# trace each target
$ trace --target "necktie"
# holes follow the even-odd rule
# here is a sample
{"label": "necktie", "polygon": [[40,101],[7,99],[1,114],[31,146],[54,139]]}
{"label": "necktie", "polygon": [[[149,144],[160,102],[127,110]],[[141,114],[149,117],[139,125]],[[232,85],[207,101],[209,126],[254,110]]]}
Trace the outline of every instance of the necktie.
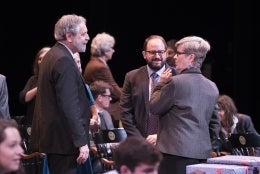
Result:
{"label": "necktie", "polygon": [[[158,116],[155,116],[149,113],[147,124],[147,127],[148,135],[156,134],[158,129],[158,124],[159,120]],[[151,75],[151,89],[150,96],[152,92],[158,81],[159,77],[159,75],[155,72],[154,71]]]}
{"label": "necktie", "polygon": [[152,91],[156,85],[158,81],[159,77],[159,75],[155,72],[154,71],[151,75],[151,94],[152,92]]}

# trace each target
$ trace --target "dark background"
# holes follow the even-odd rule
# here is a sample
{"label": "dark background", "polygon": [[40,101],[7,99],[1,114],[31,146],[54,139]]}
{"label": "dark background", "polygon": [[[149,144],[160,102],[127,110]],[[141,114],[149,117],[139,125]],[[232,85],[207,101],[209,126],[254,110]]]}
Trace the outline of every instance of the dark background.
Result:
{"label": "dark background", "polygon": [[[1,55],[0,73],[6,75],[8,84],[10,111],[12,116],[21,115],[25,114],[25,106],[19,103],[18,99],[19,91],[22,90],[26,82],[32,73],[32,67],[33,61],[38,50],[44,46],[52,46],[55,42],[53,35],[54,26],[59,17],[65,14],[74,13],[86,17],[90,38],[93,38],[98,32],[107,32],[114,36],[116,40],[115,51],[113,58],[109,63],[110,67],[115,78],[119,85],[122,87],[125,73],[130,70],[146,64],[141,54],[143,42],[145,38],[152,34],[158,34],[163,36],[167,40],[172,38],[179,39],[188,35],[197,35],[202,37],[210,42],[212,49],[208,55],[205,63],[209,69],[206,70],[208,77],[216,83],[221,93],[229,94],[235,101],[240,112],[247,114],[251,116],[257,130],[260,131],[257,121],[259,114],[259,102],[258,98],[259,94],[259,89],[256,83],[259,83],[256,71],[258,67],[257,63],[259,56],[257,53],[258,49],[254,43],[256,43],[257,32],[256,25],[259,21],[256,16],[259,10],[255,8],[256,4],[251,0],[241,2],[233,0],[199,1],[151,1],[143,0],[139,2],[130,1],[94,0],[78,1],[67,2],[55,2],[39,1],[34,3],[18,2],[8,1],[1,9]],[[90,40],[86,53],[81,53],[82,63],[83,70],[89,58],[89,52]]]}

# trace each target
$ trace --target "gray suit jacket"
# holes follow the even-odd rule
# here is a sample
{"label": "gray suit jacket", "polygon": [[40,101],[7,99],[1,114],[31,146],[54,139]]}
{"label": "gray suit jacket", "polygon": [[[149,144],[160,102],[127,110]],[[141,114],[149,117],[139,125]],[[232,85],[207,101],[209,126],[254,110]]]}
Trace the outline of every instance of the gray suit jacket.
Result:
{"label": "gray suit jacket", "polygon": [[199,159],[205,159],[209,157],[212,150],[211,140],[210,137],[214,138],[218,137],[218,133],[220,129],[220,124],[217,115],[214,111],[219,94],[218,88],[215,83],[204,77],[201,73],[199,69],[191,68],[191,69],[184,71],[180,74],[172,77],[171,81],[165,84],[159,83],[156,87],[152,95],[150,102],[151,112],[156,115],[159,115],[159,130],[157,136],[157,148],[163,153],[185,157]]}
{"label": "gray suit jacket", "polygon": [[37,142],[39,147],[40,152],[62,154],[78,154],[78,148],[89,143],[89,126],[91,113],[90,112],[90,103],[87,95],[84,81],[72,56],[65,46],[57,42],[46,55],[41,65],[38,80],[38,88],[35,105],[35,115],[33,119],[32,133],[31,137],[33,138],[32,143],[37,151]]}
{"label": "gray suit jacket", "polygon": [[10,119],[9,107],[8,98],[8,90],[6,81],[6,77],[5,76],[0,74],[0,118]]}
{"label": "gray suit jacket", "polygon": [[[128,136],[140,136],[147,137],[147,133],[146,126],[149,113],[149,77],[148,73],[147,66],[143,66],[138,69],[133,70],[129,72],[125,75],[125,78],[121,97],[120,104],[122,111],[121,116],[123,126],[126,131]],[[166,64],[166,68],[170,67]],[[175,75],[176,73],[174,70],[173,74]]]}
{"label": "gray suit jacket", "polygon": [[112,129],[116,128],[114,127],[112,119],[110,114],[107,110],[103,109],[99,111],[99,115],[101,123],[100,124],[100,129],[102,130]]}

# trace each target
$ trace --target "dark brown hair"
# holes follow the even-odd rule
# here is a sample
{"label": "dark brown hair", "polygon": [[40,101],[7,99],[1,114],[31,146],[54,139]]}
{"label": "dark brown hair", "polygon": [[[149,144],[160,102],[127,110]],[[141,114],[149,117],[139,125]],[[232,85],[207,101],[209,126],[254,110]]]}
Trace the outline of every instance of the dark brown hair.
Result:
{"label": "dark brown hair", "polygon": [[116,167],[116,168],[119,172],[122,165],[126,165],[131,171],[134,171],[137,166],[143,163],[144,164],[154,165],[162,160],[162,156],[160,152],[150,143],[143,138],[141,137],[129,137],[122,141],[117,148],[115,148],[114,158]]}
{"label": "dark brown hair", "polygon": [[225,94],[221,95],[220,95],[218,99],[217,104],[220,110],[223,110],[225,112],[224,115],[223,119],[221,121],[222,126],[228,130],[229,132],[234,123],[233,119],[233,115],[236,115],[238,111],[237,112],[237,108],[232,98],[227,95],[223,95]]}

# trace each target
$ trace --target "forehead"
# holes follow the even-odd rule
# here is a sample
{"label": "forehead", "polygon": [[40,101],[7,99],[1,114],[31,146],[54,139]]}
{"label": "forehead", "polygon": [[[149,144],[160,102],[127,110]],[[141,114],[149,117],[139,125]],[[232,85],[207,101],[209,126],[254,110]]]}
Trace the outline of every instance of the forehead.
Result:
{"label": "forehead", "polygon": [[135,169],[134,173],[136,174],[140,174],[144,173],[142,174],[151,173],[158,173],[158,171],[159,163],[153,164],[155,165],[150,165],[142,163],[140,164],[139,165],[135,167]]}
{"label": "forehead", "polygon": [[78,25],[78,29],[80,30],[78,30],[80,34],[88,33],[86,32],[88,31],[86,26],[85,23],[81,23]]}
{"label": "forehead", "polygon": [[149,40],[147,44],[147,48],[152,49],[154,48],[165,49],[165,45],[164,45],[163,41],[157,38],[152,38],[154,39]]}
{"label": "forehead", "polygon": [[5,132],[6,136],[6,137],[5,141],[7,142],[14,141],[18,141],[16,140],[20,141],[21,139],[20,135],[17,129],[12,127],[8,127],[10,128],[6,128],[4,132]]}

